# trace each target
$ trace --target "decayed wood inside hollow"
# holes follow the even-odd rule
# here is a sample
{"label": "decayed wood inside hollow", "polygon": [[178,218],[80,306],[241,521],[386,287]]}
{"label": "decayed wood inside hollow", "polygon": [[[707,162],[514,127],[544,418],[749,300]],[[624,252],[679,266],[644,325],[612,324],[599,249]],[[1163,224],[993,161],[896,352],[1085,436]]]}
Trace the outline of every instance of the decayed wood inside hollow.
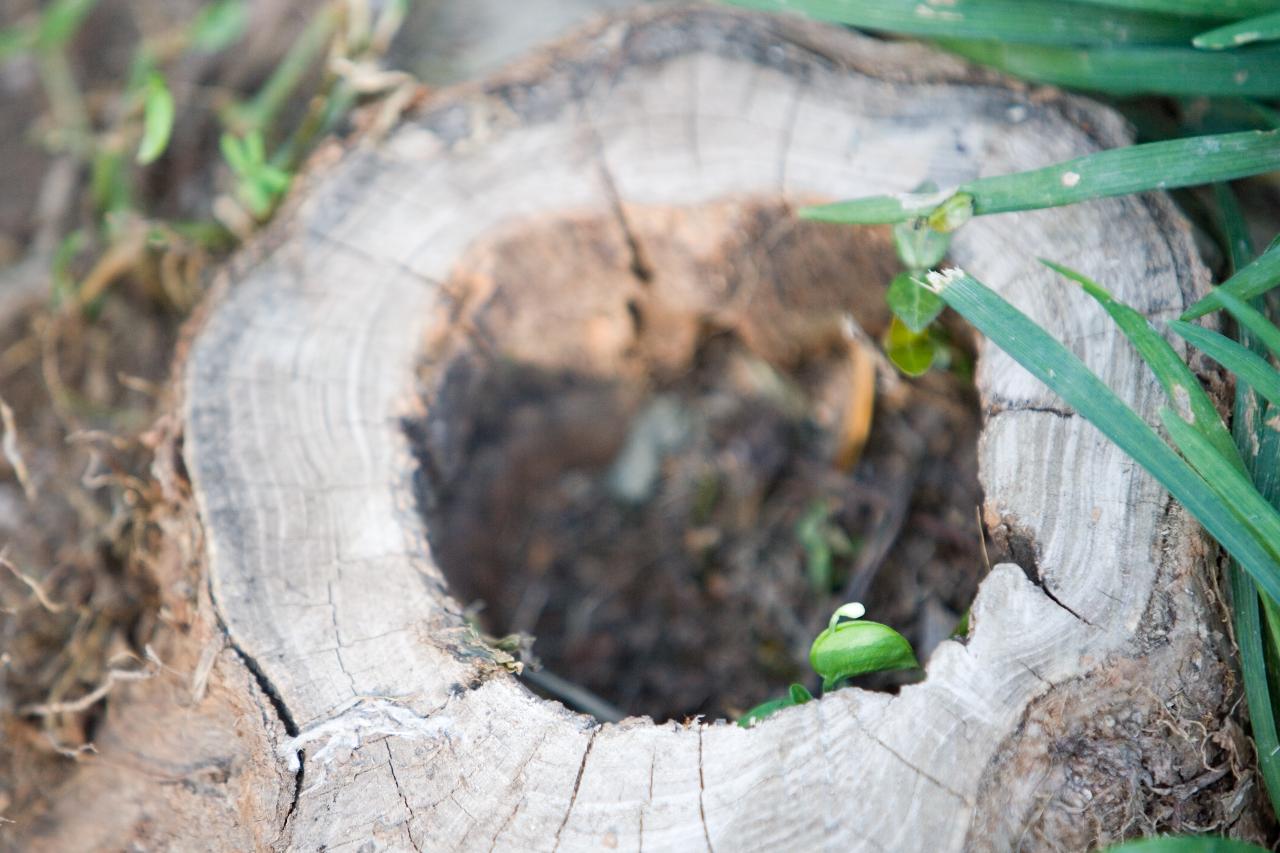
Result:
{"label": "decayed wood inside hollow", "polygon": [[[945,641],[932,656],[926,681],[894,696],[845,689],[747,730],[726,724],[654,725],[643,719],[605,726],[529,693],[474,639],[431,554],[413,496],[413,462],[402,422],[428,416],[413,388],[425,341],[447,337],[463,310],[445,286],[468,250],[512,222],[613,213],[624,238],[628,211],[766,198],[786,203],[888,192],[1040,166],[1130,139],[1115,114],[1082,100],[1020,88],[924,49],[802,23],[715,10],[660,9],[604,23],[490,81],[441,94],[383,140],[362,142],[307,177],[272,232],[229,271],[227,293],[211,310],[186,363],[183,452],[202,534],[192,542],[207,580],[203,635],[224,633],[204,701],[255,707],[224,746],[226,772],[214,786],[236,796],[186,838],[217,828],[228,850],[255,844],[302,850],[409,849],[949,849],[1077,848],[1194,814],[1201,826],[1224,819],[1219,786],[1186,787],[1220,739],[1170,736],[1193,720],[1209,734],[1233,727],[1224,643],[1206,591],[1207,549],[1197,530],[1142,471],[998,351],[983,350],[976,375],[986,421],[979,450],[987,525],[1034,565],[996,564],[980,585],[967,642]],[[1039,254],[1071,263],[1153,318],[1172,318],[1206,283],[1186,227],[1163,196],[1140,196],[970,223],[957,235],[951,257],[1034,316],[1149,418],[1159,391],[1103,314],[1035,262]],[[120,815],[138,815],[137,785],[105,798]],[[199,796],[164,788],[173,813],[199,813]]]}
{"label": "decayed wood inside hollow", "polygon": [[[884,361],[866,377],[859,367],[889,326],[884,287],[899,269],[888,228],[856,230],[803,220],[789,204],[738,199],[686,208],[628,207],[622,229],[616,213],[515,222],[469,248],[444,286],[461,309],[443,338],[430,341],[419,374],[427,417],[407,424],[422,471],[419,494],[433,552],[454,594],[501,645],[522,648],[527,683],[605,721],[645,715],[658,721],[734,717],[800,682],[819,690],[808,660],[809,646],[836,607],[853,598],[905,634],[924,660],[952,631],[971,601],[984,566],[975,510],[982,500],[976,472],[977,399],[961,370],[972,363],[972,336],[956,322],[949,328],[953,366],[909,381]],[[860,452],[850,447],[864,396],[874,397],[874,420]],[[911,683],[916,672],[863,679],[863,686]],[[839,458],[861,452],[853,471]],[[555,691],[567,676],[575,688]]]}

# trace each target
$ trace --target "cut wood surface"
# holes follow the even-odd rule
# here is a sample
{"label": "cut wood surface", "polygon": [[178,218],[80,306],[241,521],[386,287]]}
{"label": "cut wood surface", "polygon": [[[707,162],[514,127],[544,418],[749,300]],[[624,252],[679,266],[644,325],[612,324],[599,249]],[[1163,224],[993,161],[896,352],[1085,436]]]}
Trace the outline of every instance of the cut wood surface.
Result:
{"label": "cut wood surface", "polygon": [[[987,525],[1032,558],[993,566],[974,601],[968,640],[944,642],[930,659],[926,680],[892,695],[845,688],[746,730],[719,720],[656,725],[643,718],[605,725],[532,694],[474,639],[431,553],[414,495],[415,466],[401,421],[422,415],[420,362],[467,312],[449,283],[467,252],[514,227],[568,217],[605,217],[626,246],[628,214],[754,199],[800,202],[911,190],[927,179],[943,187],[1130,142],[1119,117],[1085,100],[1023,88],[918,46],[885,42],[807,23],[706,9],[659,9],[607,21],[488,81],[441,93],[382,140],[362,140],[305,179],[278,223],[231,268],[185,362],[182,454],[202,537],[192,543],[207,584],[206,628],[218,660],[210,690],[250,706],[224,788],[242,792],[205,824],[165,830],[182,849],[401,850],[842,850],[1075,849],[1170,822],[1160,797],[1200,776],[1203,740],[1231,722],[1228,656],[1212,594],[1212,556],[1198,529],[1141,470],[999,351],[983,349],[977,375],[986,421],[979,449]],[[1075,265],[1152,318],[1174,318],[1207,284],[1188,229],[1164,196],[1148,195],[971,222],[957,234],[950,258],[1032,315],[1151,420],[1160,389],[1102,312],[1035,262],[1040,255]]]}

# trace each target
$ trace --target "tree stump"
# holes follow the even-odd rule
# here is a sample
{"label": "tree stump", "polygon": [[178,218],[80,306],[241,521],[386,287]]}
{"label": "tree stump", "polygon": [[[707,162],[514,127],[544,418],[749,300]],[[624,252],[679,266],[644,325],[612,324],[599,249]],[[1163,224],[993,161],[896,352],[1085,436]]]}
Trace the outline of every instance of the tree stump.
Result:
{"label": "tree stump", "polygon": [[[1229,651],[1214,598],[1213,553],[1197,527],[1153,480],[999,351],[983,348],[976,372],[985,420],[979,447],[985,524],[1012,554],[981,581],[967,638],[941,643],[923,681],[892,694],[845,688],[747,729],[716,720],[603,724],[531,693],[471,631],[427,543],[421,465],[463,466],[448,428],[411,440],[403,425],[451,411],[446,374],[468,353],[612,375],[623,369],[637,301],[705,316],[747,309],[763,347],[781,348],[833,305],[737,299],[714,260],[746,210],[913,189],[1039,166],[1130,141],[1118,116],[1086,100],[1024,87],[925,49],[793,20],[708,9],[659,9],[605,21],[487,81],[438,94],[381,141],[359,141],[312,169],[275,225],[229,269],[183,364],[182,453],[193,498],[188,547],[202,582],[187,594],[200,665],[201,691],[185,707],[219,702],[237,722],[200,754],[222,757],[218,779],[164,789],[101,783],[114,815],[96,817],[94,841],[136,833],[210,849],[371,850],[1077,849],[1158,827],[1235,821],[1251,784],[1218,768],[1252,762],[1234,723]],[[950,257],[1032,315],[1151,419],[1161,392],[1104,314],[1036,263],[1038,255],[1071,262],[1152,318],[1174,318],[1207,284],[1188,229],[1165,196],[1146,195],[971,222],[957,234]],[[845,230],[828,246],[878,289],[894,262],[883,232]],[[688,355],[688,324],[655,308],[652,358],[678,366]],[[681,268],[705,288],[662,290]],[[138,805],[147,790],[183,820]]]}

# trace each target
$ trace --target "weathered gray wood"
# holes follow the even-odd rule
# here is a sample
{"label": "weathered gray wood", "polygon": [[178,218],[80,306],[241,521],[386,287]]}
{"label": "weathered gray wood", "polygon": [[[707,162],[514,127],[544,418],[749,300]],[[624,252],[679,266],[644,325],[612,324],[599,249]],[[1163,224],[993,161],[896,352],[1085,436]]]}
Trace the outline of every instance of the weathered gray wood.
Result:
{"label": "weathered gray wood", "polygon": [[[236,655],[255,669],[291,736],[259,760],[265,786],[300,759],[303,779],[275,845],[300,850],[962,849],[1083,843],[1134,827],[1108,811],[1094,823],[1069,820],[1079,802],[1106,801],[1122,781],[1078,768],[1045,738],[1073,733],[1130,709],[1194,716],[1221,714],[1222,654],[1202,584],[1206,551],[1193,527],[1156,484],[999,352],[984,351],[978,378],[988,416],[980,451],[988,522],[1018,525],[1038,544],[1038,580],[1011,563],[994,566],[974,603],[969,643],[945,642],[931,658],[927,681],[892,696],[845,689],[747,730],[719,723],[655,726],[642,719],[604,726],[533,696],[468,642],[458,604],[449,598],[409,495],[410,463],[398,419],[414,410],[414,368],[424,344],[450,322],[452,304],[442,285],[463,253],[493,230],[538,217],[751,197],[805,200],[909,190],[927,178],[941,184],[1037,166],[1129,139],[1114,114],[1078,99],[1021,90],[916,46],[886,43],[811,25],[717,11],[661,11],[610,22],[488,83],[446,94],[379,143],[362,144],[308,180],[283,220],[233,275],[234,285],[203,326],[185,370],[185,456],[204,533],[209,592]],[[1024,308],[1150,417],[1157,388],[1099,310],[1037,265],[1038,254],[1061,259],[1101,278],[1149,316],[1172,316],[1206,283],[1186,228],[1163,197],[1139,197],[972,223],[958,234],[952,258]],[[1151,742],[1134,740],[1130,766],[1156,760]]]}

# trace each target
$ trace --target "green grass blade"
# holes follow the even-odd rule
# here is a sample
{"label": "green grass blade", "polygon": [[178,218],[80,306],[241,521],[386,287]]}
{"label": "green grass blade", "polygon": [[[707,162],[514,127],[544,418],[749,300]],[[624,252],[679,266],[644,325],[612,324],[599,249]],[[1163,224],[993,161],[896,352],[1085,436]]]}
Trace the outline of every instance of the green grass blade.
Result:
{"label": "green grass blade", "polygon": [[1238,561],[1232,560],[1229,571],[1232,590],[1232,606],[1237,644],[1253,736],[1256,744],[1259,767],[1274,810],[1280,808],[1280,738],[1277,734],[1276,714],[1272,702],[1266,667],[1262,618],[1257,587]]}
{"label": "green grass blade", "polygon": [[1196,303],[1183,314],[1181,319],[1186,320],[1194,319],[1223,307],[1219,294],[1225,291],[1242,300],[1250,300],[1264,293],[1280,284],[1280,246],[1273,246],[1210,293]]}
{"label": "green grass blade", "polygon": [[930,283],[949,305],[1063,399],[1161,483],[1191,513],[1222,546],[1238,559],[1262,589],[1276,598],[1280,592],[1280,563],[1239,523],[1230,509],[1222,505],[1193,468],[1162,440],[1148,424],[1101,381],[1074,354],[992,290],[958,269],[930,275]]}
{"label": "green grass blade", "polygon": [[[1228,573],[1232,591],[1232,614],[1243,682],[1259,767],[1273,811],[1280,813],[1280,740],[1267,663],[1268,644],[1273,661],[1280,650],[1277,634],[1280,628],[1274,600],[1260,592],[1239,562],[1233,559],[1229,562]],[[1237,387],[1233,409],[1233,436],[1245,467],[1262,496],[1280,510],[1280,432],[1265,428],[1261,402],[1248,386]],[[1216,184],[1215,191],[1221,213],[1222,227],[1234,272],[1246,267],[1256,254],[1236,197],[1227,184]],[[1256,352],[1261,349],[1246,326],[1241,327],[1240,342]]]}
{"label": "green grass blade", "polygon": [[40,46],[46,49],[54,49],[64,47],[78,32],[84,20],[97,4],[98,0],[54,0],[41,13],[37,39]]}
{"label": "green grass blade", "polygon": [[1075,0],[1080,3],[1105,7],[1157,12],[1180,15],[1186,17],[1198,17],[1228,19],[1235,19],[1262,14],[1275,10],[1280,9],[1280,3],[1275,0]]}
{"label": "green grass blade", "polygon": [[1245,329],[1252,335],[1261,346],[1280,359],[1280,329],[1273,324],[1258,310],[1227,292],[1217,294],[1226,311]]}
{"label": "green grass blade", "polygon": [[1173,410],[1166,407],[1161,410],[1161,418],[1172,439],[1183,455],[1225,505],[1233,512],[1239,521],[1250,528],[1277,560],[1276,552],[1280,547],[1280,513],[1260,495],[1251,481],[1225,458],[1193,427],[1181,419]]}
{"label": "green grass blade", "polygon": [[1056,45],[1151,45],[1184,43],[1203,31],[1203,24],[1173,15],[1123,9],[1087,10],[1059,0],[948,0],[944,3],[921,0],[728,0],[734,5],[761,10],[798,12],[820,19],[860,27],[917,36],[986,39]]}
{"label": "green grass blade", "polygon": [[147,81],[144,98],[144,131],[136,159],[139,164],[144,165],[152,163],[162,155],[168,145],[173,127],[175,114],[174,99],[164,78],[159,72],[152,72]]}
{"label": "green grass blade", "polygon": [[1169,325],[1175,332],[1229,370],[1241,381],[1249,385],[1254,391],[1273,404],[1280,407],[1280,371],[1275,370],[1265,359],[1238,343],[1218,333],[1181,321],[1175,321]]}
{"label": "green grass blade", "polygon": [[1219,452],[1243,472],[1244,468],[1233,439],[1212,401],[1184,360],[1139,312],[1117,300],[1096,282],[1067,267],[1042,259],[1041,263],[1079,284],[1103,308],[1134,346],[1160,382],[1171,402]]}
{"label": "green grass blade", "polygon": [[[1250,131],[1163,141],[1108,150],[1031,171],[979,179],[956,188],[955,192],[971,195],[974,213],[980,215],[1062,206],[1095,198],[1217,182],[1280,169],[1280,131]],[[926,215],[953,195],[949,192],[869,197],[802,210],[804,217],[826,221],[860,224],[895,223]]]}
{"label": "green grass blade", "polygon": [[1219,209],[1223,244],[1230,260],[1232,273],[1247,266],[1256,255],[1255,249],[1242,211],[1234,193],[1226,182],[1221,182],[1214,185],[1215,199]]}
{"label": "green grass blade", "polygon": [[1196,48],[1219,50],[1239,47],[1250,44],[1280,39],[1280,12],[1272,12],[1211,30],[1196,37],[1192,42]]}
{"label": "green grass blade", "polygon": [[1280,49],[1267,45],[1226,52],[1203,51],[1193,47],[1073,48],[959,39],[938,39],[938,45],[971,60],[1032,81],[1119,95],[1223,96],[1275,97],[1280,95]]}

